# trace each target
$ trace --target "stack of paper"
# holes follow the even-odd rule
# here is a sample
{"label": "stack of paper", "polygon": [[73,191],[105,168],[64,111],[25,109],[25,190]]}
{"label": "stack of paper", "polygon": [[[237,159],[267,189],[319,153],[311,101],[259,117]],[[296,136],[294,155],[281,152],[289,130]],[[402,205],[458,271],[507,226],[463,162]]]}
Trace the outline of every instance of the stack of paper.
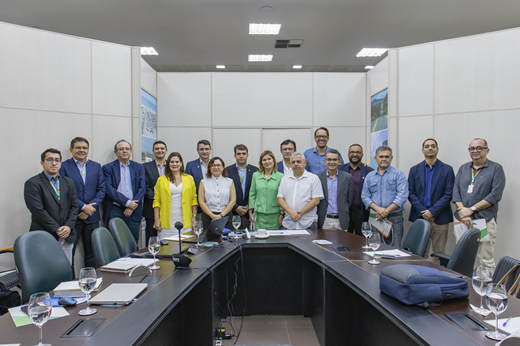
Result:
{"label": "stack of paper", "polygon": [[101,271],[114,272],[123,273],[127,273],[131,271],[134,267],[142,265],[145,266],[150,266],[154,263],[153,259],[129,258],[121,258],[108,264],[100,268]]}
{"label": "stack of paper", "polygon": [[[54,290],[54,297],[84,297],[85,293],[81,290],[78,281],[66,281],[68,282],[63,282],[58,285]],[[97,278],[96,283],[96,287],[95,285],[94,291],[98,290],[102,284],[104,278]]]}

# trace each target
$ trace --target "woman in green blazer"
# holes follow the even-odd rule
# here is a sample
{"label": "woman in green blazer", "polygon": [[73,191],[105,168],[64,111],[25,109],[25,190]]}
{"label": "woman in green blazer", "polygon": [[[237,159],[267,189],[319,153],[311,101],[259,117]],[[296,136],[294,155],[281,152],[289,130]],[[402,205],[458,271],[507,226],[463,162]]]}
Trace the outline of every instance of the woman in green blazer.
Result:
{"label": "woman in green blazer", "polygon": [[252,179],[249,197],[249,211],[250,221],[254,220],[253,214],[256,202],[256,216],[255,229],[263,229],[274,230],[279,229],[283,219],[283,211],[278,204],[277,197],[279,187],[283,174],[277,171],[276,160],[274,155],[271,151],[267,150],[260,155],[259,166],[259,170],[253,174]]}

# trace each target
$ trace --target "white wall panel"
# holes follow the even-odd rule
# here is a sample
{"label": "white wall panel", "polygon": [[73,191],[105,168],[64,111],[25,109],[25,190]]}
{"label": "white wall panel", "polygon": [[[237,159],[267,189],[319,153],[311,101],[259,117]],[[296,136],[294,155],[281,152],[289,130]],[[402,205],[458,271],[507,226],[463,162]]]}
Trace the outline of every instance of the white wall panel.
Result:
{"label": "white wall panel", "polygon": [[213,126],[222,127],[266,127],[289,126],[312,126],[312,73],[214,73],[212,83],[212,91],[213,101],[212,106]]}
{"label": "white wall panel", "polygon": [[81,113],[91,113],[91,108],[90,51],[90,42],[87,40],[4,23],[0,23],[0,106],[18,108]]}
{"label": "white wall panel", "polygon": [[314,73],[314,126],[365,126],[365,115],[366,73]]}
{"label": "white wall panel", "polygon": [[287,139],[293,140],[296,144],[297,151],[303,153],[307,149],[314,145],[314,141],[312,139],[313,133],[312,129],[262,129],[262,150],[271,150],[274,154],[277,160],[280,161],[283,159],[280,149],[280,144]]}
{"label": "white wall panel", "polygon": [[520,45],[514,43],[520,42],[520,29],[512,29],[498,32],[444,41],[435,44],[435,105],[436,113],[466,112],[484,110],[520,108],[520,69],[517,64],[520,59]]}
{"label": "white wall panel", "polygon": [[131,48],[124,46],[96,41],[92,41],[92,68],[93,90],[93,113],[107,115],[131,116]]}
{"label": "white wall panel", "polygon": [[[397,118],[389,118],[388,121],[388,144],[392,149],[394,158],[392,164],[396,167],[400,168],[399,159],[399,151],[397,145],[398,142],[397,137],[398,130],[397,127]],[[369,138],[370,142],[371,138]],[[376,149],[375,147],[374,150]]]}
{"label": "white wall panel", "polygon": [[258,159],[262,150],[261,149],[261,129],[213,129],[213,149],[212,156],[218,156],[222,158],[227,166],[235,163],[233,147],[238,144],[245,144],[248,148],[249,156],[248,163],[249,163],[258,167]]}
{"label": "white wall panel", "polygon": [[377,64],[373,69],[368,71],[366,75],[370,75],[371,82],[370,89],[370,96],[375,94],[385,89],[389,86],[389,57],[386,57]]}
{"label": "white wall panel", "polygon": [[398,49],[399,59],[399,76],[399,116],[433,114],[434,62],[434,44],[426,44]]}
{"label": "white wall panel", "polygon": [[116,156],[114,152],[114,146],[117,141],[121,139],[125,139],[131,143],[133,147],[133,154],[132,159],[140,163],[140,148],[132,143],[132,125],[131,118],[110,116],[99,116],[95,115],[93,118],[93,141],[91,153],[93,159],[103,165],[116,159]]}
{"label": "white wall panel", "polygon": [[211,73],[157,73],[158,87],[157,93],[158,97],[158,126],[182,126],[195,127],[199,126],[204,127],[211,126]]}
{"label": "white wall panel", "polygon": [[[208,140],[213,144],[211,132],[212,132],[210,127],[202,128],[180,128],[158,127],[158,139],[164,141],[167,145],[169,152],[179,152],[182,156],[185,164],[188,162],[198,158],[197,149],[197,142],[204,139]],[[212,151],[212,157],[214,154]]]}
{"label": "white wall panel", "polygon": [[157,73],[144,59],[140,58],[141,69],[140,73],[141,85],[142,88],[153,96],[157,98]]}
{"label": "white wall panel", "polygon": [[[421,116],[419,117],[415,117],[399,118],[399,133],[404,135],[399,136],[398,140],[399,142],[399,166],[407,176],[411,167],[425,159],[422,153],[422,144],[425,139],[433,137],[433,116]],[[442,156],[443,152],[442,151],[438,154]]]}

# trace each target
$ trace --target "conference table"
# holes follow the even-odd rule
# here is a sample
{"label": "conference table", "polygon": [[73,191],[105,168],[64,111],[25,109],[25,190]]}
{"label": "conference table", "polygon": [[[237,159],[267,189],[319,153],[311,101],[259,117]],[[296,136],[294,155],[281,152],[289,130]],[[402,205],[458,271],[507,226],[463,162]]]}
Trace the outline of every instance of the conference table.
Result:
{"label": "conference table", "polygon": [[[371,257],[364,253],[365,238],[345,232],[333,230],[309,230],[309,236],[272,236],[266,239],[245,239],[221,241],[218,246],[202,248],[196,255],[190,255],[192,262],[189,269],[177,269],[171,260],[159,260],[161,268],[152,274],[159,281],[149,285],[133,304],[121,307],[96,306],[98,313],[88,317],[77,316],[81,306],[67,308],[70,316],[49,320],[43,327],[43,341],[54,346],[67,345],[184,345],[214,345],[215,331],[224,317],[259,314],[302,315],[311,317],[320,345],[479,345],[494,345],[495,341],[485,338],[486,327],[493,328],[482,322],[483,318],[471,310],[469,303],[480,305],[480,298],[471,287],[471,278],[465,278],[470,286],[470,297],[445,301],[439,306],[425,308],[420,306],[408,306],[379,291],[379,273],[384,267],[395,264],[410,264],[435,267],[455,276],[459,274],[440,267],[417,255],[384,260],[378,265],[367,264]],[[8,313],[0,318],[0,343],[37,344],[38,328],[31,325],[16,328]],[[103,324],[91,337],[65,337],[70,328],[83,319],[104,319]],[[143,277],[131,277],[119,273],[97,272],[104,278],[102,289],[116,282],[139,282]],[[503,316],[520,316],[519,300],[510,297],[508,308]],[[177,242],[170,242],[168,246],[163,246],[160,253],[174,253],[179,250]],[[311,242],[317,239],[328,239],[332,245],[318,245]],[[392,249],[389,245],[382,244],[379,250]],[[457,324],[451,321],[457,317],[465,322]],[[235,318],[235,329],[238,329],[240,318]],[[347,251],[338,251],[337,246],[345,246]],[[487,319],[494,318],[492,313]]]}

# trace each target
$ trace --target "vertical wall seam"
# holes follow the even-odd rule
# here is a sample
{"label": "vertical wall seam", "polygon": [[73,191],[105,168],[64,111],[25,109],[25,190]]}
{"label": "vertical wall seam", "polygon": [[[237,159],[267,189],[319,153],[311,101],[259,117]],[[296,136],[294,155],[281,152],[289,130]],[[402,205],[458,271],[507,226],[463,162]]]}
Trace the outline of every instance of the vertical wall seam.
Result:
{"label": "vertical wall seam", "polygon": [[90,70],[91,92],[91,109],[90,113],[91,119],[91,146],[93,147],[92,154],[92,159],[96,159],[95,155],[94,154],[95,150],[94,150],[96,145],[93,139],[94,131],[94,108],[93,110],[94,104],[94,88],[93,84],[94,80],[93,75],[93,42],[94,41],[90,40]]}

